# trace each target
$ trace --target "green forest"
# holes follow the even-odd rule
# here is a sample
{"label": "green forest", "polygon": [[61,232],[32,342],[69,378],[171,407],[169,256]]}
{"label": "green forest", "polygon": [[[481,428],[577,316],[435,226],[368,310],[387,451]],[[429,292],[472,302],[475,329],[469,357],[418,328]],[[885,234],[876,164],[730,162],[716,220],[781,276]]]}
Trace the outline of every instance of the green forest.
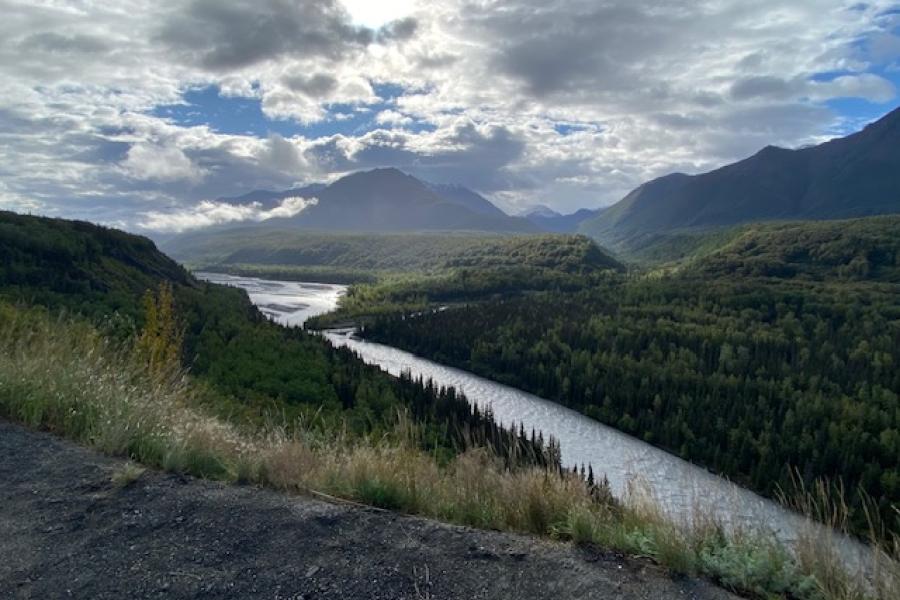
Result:
{"label": "green forest", "polygon": [[392,377],[364,364],[346,349],[335,349],[318,336],[271,323],[255,308],[242,290],[198,281],[175,262],[158,251],[150,240],[88,223],[33,217],[0,212],[0,301],[88,317],[103,333],[119,341],[137,337],[145,324],[145,295],[155,294],[163,282],[170,284],[183,347],[180,352],[183,365],[198,381],[207,385],[206,408],[241,425],[276,418],[288,424],[299,419],[330,433],[344,431],[353,435],[377,435],[390,431],[402,411],[424,427],[423,444],[438,455],[447,457],[472,445],[491,445],[505,458],[520,457],[541,463],[559,461],[553,443],[525,438],[524,432],[501,430],[490,415],[474,410],[466,398],[452,390],[436,389],[427,382]]}
{"label": "green forest", "polygon": [[254,271],[270,274],[274,270],[286,275],[305,276],[324,270],[370,277],[374,274],[437,273],[460,267],[478,268],[546,268],[580,274],[607,269],[621,269],[621,264],[584,236],[555,234],[537,235],[511,235],[460,233],[426,234],[408,233],[390,234],[326,233],[298,231],[243,229],[239,228],[217,232],[204,232],[184,234],[161,242],[164,251],[194,268],[248,274]]}
{"label": "green forest", "polygon": [[[900,218],[888,217],[841,222],[761,225],[734,232],[717,251],[687,258],[678,267],[606,278],[578,289],[534,291],[489,301],[475,296],[444,311],[427,311],[412,318],[402,314],[382,314],[366,321],[363,335],[552,399],[727,476],[769,496],[792,489],[791,471],[797,471],[805,484],[824,479],[849,490],[854,529],[866,531],[863,495],[871,496],[888,531],[900,532],[900,315]],[[446,292],[438,288],[432,296],[423,290],[424,302],[439,302]]]}

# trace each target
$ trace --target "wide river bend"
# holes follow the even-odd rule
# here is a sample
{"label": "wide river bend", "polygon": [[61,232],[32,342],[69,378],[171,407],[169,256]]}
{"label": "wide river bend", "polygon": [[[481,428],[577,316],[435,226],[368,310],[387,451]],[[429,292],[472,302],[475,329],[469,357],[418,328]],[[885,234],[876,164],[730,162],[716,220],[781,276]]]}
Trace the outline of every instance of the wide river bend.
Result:
{"label": "wide river bend", "polygon": [[[560,441],[563,465],[592,465],[595,473],[607,475],[614,494],[622,498],[631,493],[649,494],[671,518],[689,525],[696,516],[714,517],[728,527],[775,536],[789,545],[803,535],[820,535],[823,543],[833,543],[849,567],[858,567],[868,553],[864,546],[846,537],[838,535],[781,506],[700,467],[558,404],[455,368],[445,366],[392,347],[359,339],[349,330],[334,330],[322,333],[331,344],[351,348],[365,361],[395,375],[407,371],[443,386],[453,386],[481,407],[491,407],[496,418],[505,425],[522,423],[527,430],[533,428]],[[276,281],[209,273],[197,273],[199,278],[245,289],[254,303],[269,317],[286,325],[301,325],[307,318],[333,310],[346,287],[341,285]]]}

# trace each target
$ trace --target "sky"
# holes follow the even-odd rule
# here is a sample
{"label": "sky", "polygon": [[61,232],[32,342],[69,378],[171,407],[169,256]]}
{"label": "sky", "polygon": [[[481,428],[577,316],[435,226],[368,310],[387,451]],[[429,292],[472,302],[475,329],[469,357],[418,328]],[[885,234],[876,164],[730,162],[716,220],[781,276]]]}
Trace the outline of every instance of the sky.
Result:
{"label": "sky", "polygon": [[612,204],[642,182],[675,171],[699,173],[745,157],[770,144],[798,148],[855,131],[900,105],[900,2],[819,0],[395,0],[188,0],[182,1],[0,0],[0,209],[86,219],[136,231],[192,227],[289,215],[310,203],[291,197],[281,207],[233,206],[216,200],[258,189],[282,189],[333,180],[349,172],[391,165],[428,181],[466,185],[513,213],[541,203],[562,212]]}

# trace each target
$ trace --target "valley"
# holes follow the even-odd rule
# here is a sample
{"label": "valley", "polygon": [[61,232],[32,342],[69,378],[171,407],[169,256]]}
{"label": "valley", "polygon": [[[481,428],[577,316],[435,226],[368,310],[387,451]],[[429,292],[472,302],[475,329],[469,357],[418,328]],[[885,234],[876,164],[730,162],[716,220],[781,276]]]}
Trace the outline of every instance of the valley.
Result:
{"label": "valley", "polygon": [[[590,465],[597,477],[608,478],[613,494],[621,498],[645,498],[657,505],[671,520],[688,526],[699,515],[717,521],[730,530],[777,539],[787,546],[806,536],[835,549],[849,569],[859,569],[868,563],[866,548],[851,538],[832,534],[829,530],[774,502],[767,500],[705,470],[565,407],[559,404],[456,368],[446,366],[398,349],[361,338],[351,329],[323,330],[322,334],[333,346],[349,348],[364,361],[398,377],[405,373],[463,393],[483,410],[490,410],[499,423],[519,425],[559,441],[561,462],[567,468]],[[292,283],[254,279],[231,279],[225,283],[245,289],[255,304],[266,307],[272,289],[280,296],[294,300],[309,296],[292,296]],[[286,324],[300,324],[289,309],[275,312],[270,317]],[[324,304],[333,298],[327,289],[320,289],[321,298]]]}
{"label": "valley", "polygon": [[[890,318],[893,260],[891,219],[838,226],[847,238],[810,235],[805,252],[779,253],[778,230],[763,241],[723,247],[662,272],[630,270],[586,238],[577,236],[447,237],[435,258],[422,258],[413,246],[401,271],[376,272],[373,282],[345,286],[206,272],[201,282],[143,240],[87,224],[5,214],[0,240],[10,261],[2,272],[4,345],[0,350],[0,414],[61,433],[152,466],[215,479],[249,481],[275,489],[308,490],[469,525],[505,528],[595,543],[650,556],[676,573],[705,574],[737,591],[772,589],[774,576],[798,593],[819,568],[846,573],[848,585],[867,585],[881,577],[872,560],[886,551],[866,549],[839,531],[859,533],[852,503],[838,533],[725,481],[702,467],[709,467],[770,495],[748,478],[739,454],[723,454],[731,463],[706,462],[646,433],[655,422],[678,434],[698,427],[682,403],[660,403],[661,393],[633,378],[677,384],[671,375],[647,376],[669,363],[665,359],[621,356],[633,366],[587,375],[629,403],[652,397],[655,411],[679,406],[677,416],[648,421],[625,405],[623,417],[606,427],[608,401],[596,413],[580,394],[583,362],[557,357],[555,371],[539,365],[520,370],[531,358],[528,348],[584,353],[577,340],[626,349],[649,313],[657,335],[683,321],[692,337],[671,341],[685,346],[703,332],[690,319],[715,326],[707,314],[690,312],[697,290],[719,289],[720,306],[711,312],[732,321],[726,302],[738,301],[747,319],[744,285],[730,280],[731,264],[743,265],[749,248],[770,269],[778,257],[796,264],[755,290],[773,289],[778,306],[794,294],[815,299],[816,286],[843,281],[843,302],[851,291],[875,303],[865,318]],[[120,441],[117,422],[81,421],[79,403],[115,402],[117,392],[94,399],[90,386],[59,395],[56,373],[90,373],[75,364],[83,360],[107,360],[89,369],[134,374],[129,395],[160,377],[159,416],[150,421],[172,448],[147,445],[139,428]],[[741,583],[713,556],[772,553],[765,572]],[[353,262],[379,255],[362,249],[373,240],[389,249],[410,237],[363,237],[348,249],[342,236],[313,238],[317,248],[342,247]],[[700,376],[731,397],[740,371],[712,362],[715,373]],[[317,336],[298,327],[321,328],[340,322],[357,324],[362,340],[333,331]],[[689,309],[665,327],[659,294]],[[144,349],[158,346],[174,357],[143,371]],[[604,322],[603,312],[620,305],[617,325],[599,338],[588,337]],[[475,482],[468,466],[485,446],[499,462],[482,466]],[[803,502],[845,502],[828,487],[822,497],[793,496]],[[575,323],[586,308],[593,314],[582,329],[561,328],[553,320]],[[128,344],[138,330],[136,347],[108,354],[99,343]],[[74,311],[61,329],[48,319],[60,307]],[[884,465],[886,483],[894,467],[887,453],[882,464],[863,454],[851,459]],[[168,421],[171,410],[198,425],[185,430]],[[813,563],[799,567],[804,548],[816,548]],[[714,344],[715,352],[733,342],[734,360],[743,360],[738,341]],[[167,378],[187,367],[187,388]],[[279,457],[299,442],[298,457],[284,464]],[[37,367],[50,374],[40,381],[22,374]],[[293,460],[314,465],[306,475],[293,470]],[[523,513],[509,493],[533,504]],[[707,449],[705,431],[689,449]],[[795,508],[819,519],[813,504]],[[649,444],[697,461],[697,467]],[[540,472],[542,492],[529,487]],[[875,369],[870,377],[891,377],[890,372]],[[893,334],[889,324],[874,324],[889,336]],[[815,487],[817,474],[807,466],[807,476]],[[863,269],[856,249],[869,261]],[[714,326],[707,335],[722,339]],[[579,336],[555,339],[568,331]],[[275,261],[272,269],[291,268]],[[619,359],[607,349],[601,356]]]}
{"label": "valley", "polygon": [[0,32],[0,476],[0,598],[41,598],[516,600],[900,600],[900,7],[897,0],[796,0],[792,2],[364,0],[204,0],[104,2],[4,0]]}

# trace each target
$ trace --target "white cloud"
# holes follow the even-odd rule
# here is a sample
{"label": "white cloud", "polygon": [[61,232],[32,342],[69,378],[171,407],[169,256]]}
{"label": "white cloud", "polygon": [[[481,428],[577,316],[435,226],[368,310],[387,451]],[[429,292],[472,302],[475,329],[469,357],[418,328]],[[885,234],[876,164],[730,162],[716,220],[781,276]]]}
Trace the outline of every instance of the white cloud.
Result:
{"label": "white cloud", "polygon": [[204,176],[204,172],[195,165],[182,150],[176,147],[165,146],[149,143],[139,143],[130,148],[122,165],[129,175],[137,179],[163,182],[186,181],[198,181]]}
{"label": "white cloud", "polygon": [[380,112],[375,116],[375,121],[380,124],[403,126],[408,125],[413,123],[413,119],[410,117],[394,110],[385,110]]}
{"label": "white cloud", "polygon": [[260,222],[275,218],[291,218],[319,201],[315,198],[287,197],[278,206],[265,210],[259,202],[243,205],[217,201],[202,201],[194,207],[177,209],[169,211],[149,211],[142,214],[138,224],[141,228],[152,231],[177,233],[226,223],[246,221]]}
{"label": "white cloud", "polygon": [[825,100],[838,97],[848,97],[861,98],[878,103],[883,103],[893,100],[896,96],[896,88],[891,82],[877,75],[869,73],[863,73],[856,75],[845,75],[826,82],[814,82],[811,86],[812,96],[818,99]]}

